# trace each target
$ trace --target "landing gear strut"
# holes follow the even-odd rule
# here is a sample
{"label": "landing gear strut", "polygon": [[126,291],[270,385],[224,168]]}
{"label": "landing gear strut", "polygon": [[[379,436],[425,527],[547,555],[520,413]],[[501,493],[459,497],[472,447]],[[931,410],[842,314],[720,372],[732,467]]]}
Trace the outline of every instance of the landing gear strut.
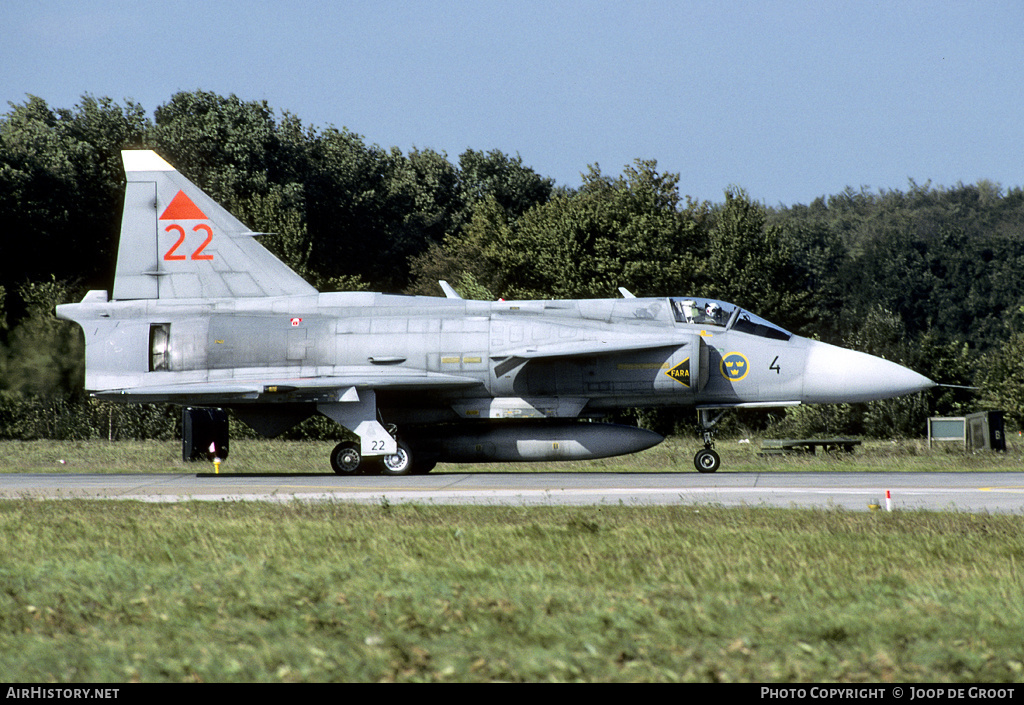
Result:
{"label": "landing gear strut", "polygon": [[711,420],[708,410],[700,409],[698,413],[705,447],[694,456],[694,466],[700,473],[715,473],[721,465],[721,458],[714,449],[714,440],[715,426],[725,411],[721,412]]}

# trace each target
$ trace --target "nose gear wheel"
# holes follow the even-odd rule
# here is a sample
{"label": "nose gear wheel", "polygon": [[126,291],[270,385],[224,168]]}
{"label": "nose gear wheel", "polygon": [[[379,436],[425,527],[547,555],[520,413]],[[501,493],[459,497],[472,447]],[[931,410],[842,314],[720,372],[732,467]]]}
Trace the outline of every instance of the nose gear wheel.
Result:
{"label": "nose gear wheel", "polygon": [[698,452],[694,459],[695,468],[702,473],[713,473],[720,467],[721,463],[720,457],[717,452],[710,448],[705,448]]}

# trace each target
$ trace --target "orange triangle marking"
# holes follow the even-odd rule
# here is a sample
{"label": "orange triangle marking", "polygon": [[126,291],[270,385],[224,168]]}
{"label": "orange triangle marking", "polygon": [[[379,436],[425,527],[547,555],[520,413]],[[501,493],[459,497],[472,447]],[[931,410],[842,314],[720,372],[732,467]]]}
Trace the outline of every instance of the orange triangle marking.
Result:
{"label": "orange triangle marking", "polygon": [[209,218],[202,212],[184,192],[179,190],[159,219],[160,220],[204,220]]}

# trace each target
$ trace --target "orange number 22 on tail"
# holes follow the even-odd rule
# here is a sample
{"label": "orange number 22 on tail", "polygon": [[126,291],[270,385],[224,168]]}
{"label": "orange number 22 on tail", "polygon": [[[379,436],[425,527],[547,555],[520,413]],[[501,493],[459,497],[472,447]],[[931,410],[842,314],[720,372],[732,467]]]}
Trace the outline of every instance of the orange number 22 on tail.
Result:
{"label": "orange number 22 on tail", "polygon": [[[164,230],[168,232],[177,231],[179,236],[176,241],[163,256],[163,259],[167,261],[181,261],[186,260],[186,255],[182,254],[175,254],[178,249],[184,242],[186,234],[183,228],[179,225],[175,224],[171,224]],[[191,255],[191,260],[214,260],[213,254],[204,254],[203,252],[207,246],[211,243],[213,236],[212,228],[206,224],[198,224],[193,228],[193,232],[203,231],[207,234],[206,238],[203,242]]]}

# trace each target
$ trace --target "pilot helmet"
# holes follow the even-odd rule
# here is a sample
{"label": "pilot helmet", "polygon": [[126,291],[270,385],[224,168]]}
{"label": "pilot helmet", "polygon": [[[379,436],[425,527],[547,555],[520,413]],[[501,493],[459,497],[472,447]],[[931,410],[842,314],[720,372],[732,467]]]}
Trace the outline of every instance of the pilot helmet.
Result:
{"label": "pilot helmet", "polygon": [[705,309],[705,313],[710,316],[715,317],[720,314],[721,308],[717,303],[711,302],[707,302]]}

